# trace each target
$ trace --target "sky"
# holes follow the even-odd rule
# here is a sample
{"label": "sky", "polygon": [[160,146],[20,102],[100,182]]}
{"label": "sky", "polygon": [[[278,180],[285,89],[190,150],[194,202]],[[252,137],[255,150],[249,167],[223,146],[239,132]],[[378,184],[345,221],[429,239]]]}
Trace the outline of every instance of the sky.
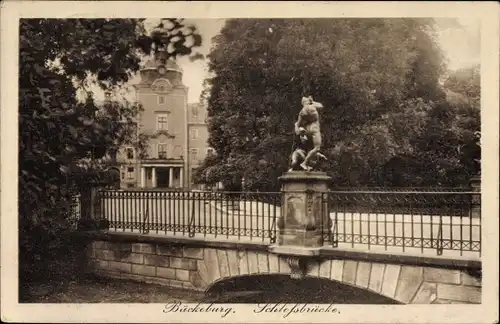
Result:
{"label": "sky", "polygon": [[[449,68],[455,70],[460,68],[467,67],[480,62],[480,22],[477,20],[460,18],[455,22],[448,19],[437,19],[438,41],[445,54]],[[188,95],[188,103],[198,102],[201,93],[203,89],[203,80],[208,76],[207,59],[192,62],[186,57],[178,58],[178,64],[183,70],[183,80],[185,85],[189,88]],[[212,45],[211,39],[219,33],[225,22],[225,19],[186,19],[185,24],[194,24],[197,28],[203,39],[203,45],[196,50],[205,55],[209,54]],[[98,89],[93,89],[98,100],[102,100],[104,96]],[[154,26],[157,20],[151,19],[146,20],[146,27]],[[139,78],[135,77],[128,83],[133,84],[139,82]],[[135,96],[129,93],[124,95],[129,99],[134,100]],[[129,87],[131,93],[133,87]]]}
{"label": "sky", "polygon": [[458,19],[459,26],[450,23],[445,20],[437,20],[438,28],[439,42],[448,60],[448,67],[453,70],[473,65],[480,62],[480,21],[473,19]]}

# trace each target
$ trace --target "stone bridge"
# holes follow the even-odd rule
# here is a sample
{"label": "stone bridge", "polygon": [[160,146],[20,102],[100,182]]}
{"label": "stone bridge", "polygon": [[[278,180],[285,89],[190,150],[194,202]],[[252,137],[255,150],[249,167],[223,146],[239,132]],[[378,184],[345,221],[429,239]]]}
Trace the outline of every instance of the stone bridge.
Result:
{"label": "stone bridge", "polygon": [[[195,239],[126,233],[102,233],[91,233],[91,239],[87,245],[87,270],[100,276],[133,280],[201,291],[207,291],[213,285],[226,279],[259,274],[290,274],[292,270],[287,256],[273,253],[273,245],[252,243],[220,242]],[[480,262],[456,258],[388,254],[325,247],[320,249],[317,255],[309,260],[304,270],[307,277],[324,278],[370,291],[404,304],[461,303],[481,303],[481,295]]]}
{"label": "stone bridge", "polygon": [[[251,282],[259,275],[288,274],[290,280],[301,280],[305,277],[320,278],[322,282],[330,280],[337,287],[378,297],[388,302],[408,304],[457,303],[481,303],[481,261],[461,255],[428,255],[423,252],[425,245],[422,241],[420,254],[415,255],[408,250],[399,253],[393,250],[376,251],[364,248],[348,247],[337,244],[333,247],[324,244],[324,233],[329,233],[333,226],[328,208],[324,208],[329,178],[323,172],[288,172],[282,178],[282,204],[276,221],[277,233],[276,240],[265,241],[266,222],[261,217],[251,217],[250,228],[258,229],[263,233],[262,242],[258,243],[219,237],[204,236],[201,240],[193,235],[184,236],[186,228],[206,227],[206,223],[193,223],[191,227],[185,224],[187,209],[171,206],[169,200],[163,200],[167,205],[153,217],[158,234],[158,223],[182,230],[176,235],[156,234],[146,231],[139,233],[127,233],[125,226],[120,233],[117,224],[123,226],[126,219],[135,221],[128,227],[150,225],[153,220],[138,218],[134,213],[120,219],[112,218],[110,222],[116,227],[100,232],[91,232],[91,238],[87,246],[88,270],[99,275],[155,283],[213,293],[218,291],[214,287],[236,282],[238,278]],[[409,240],[405,235],[406,224],[411,228],[410,244],[412,243],[417,225],[411,216],[409,224],[402,222],[402,246]],[[226,237],[231,229],[241,233],[240,218],[232,219],[226,214]],[[203,212],[189,219],[209,218],[209,225],[218,218],[209,213]],[[170,213],[173,209],[179,212],[177,222],[171,222]],[[450,249],[454,247],[451,237],[454,233],[450,218]],[[441,237],[437,240],[443,241],[442,216],[439,220]],[[423,219],[420,218],[420,233],[423,238]],[[357,223],[361,235],[363,220],[359,219]],[[463,239],[463,227],[459,226],[459,237]],[[350,294],[345,302],[355,301]],[[267,218],[267,227],[269,231],[271,218]],[[375,234],[379,230],[377,217],[376,222]],[[469,241],[473,236],[470,225]],[[369,244],[372,238],[370,234],[367,236]],[[393,238],[399,235],[393,230]],[[459,225],[464,225],[461,217]],[[164,220],[168,213],[170,219]],[[471,240],[468,247],[472,249]],[[295,286],[298,281],[291,282]]]}

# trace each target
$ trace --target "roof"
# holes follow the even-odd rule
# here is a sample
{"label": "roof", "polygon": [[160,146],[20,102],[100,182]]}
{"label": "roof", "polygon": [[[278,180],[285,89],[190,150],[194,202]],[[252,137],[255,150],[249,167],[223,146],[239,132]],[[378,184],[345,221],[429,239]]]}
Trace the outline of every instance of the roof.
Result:
{"label": "roof", "polygon": [[188,108],[197,107],[203,108],[204,106],[206,109],[206,104],[204,104],[200,102],[196,102],[192,103],[187,103]]}
{"label": "roof", "polygon": [[172,70],[176,70],[180,71],[181,69],[178,65],[173,59],[168,59],[166,63],[167,63],[166,66],[167,70],[172,69]]}
{"label": "roof", "polygon": [[[162,64],[161,63],[158,59],[150,58],[152,59],[147,60],[143,68],[143,70],[155,69]],[[175,71],[180,72],[182,73],[183,71],[175,61],[174,59],[168,59],[165,65],[167,70]]]}
{"label": "roof", "polygon": [[157,65],[157,64],[153,59],[149,59],[145,64],[144,69],[156,69]]}

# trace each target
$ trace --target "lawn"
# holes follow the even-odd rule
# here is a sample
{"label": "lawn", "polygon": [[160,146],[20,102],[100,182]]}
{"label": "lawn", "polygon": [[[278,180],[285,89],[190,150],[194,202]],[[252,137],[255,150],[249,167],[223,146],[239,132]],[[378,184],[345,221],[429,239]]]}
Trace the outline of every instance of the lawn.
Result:
{"label": "lawn", "polygon": [[167,287],[159,285],[140,283],[132,281],[125,281],[114,279],[104,279],[93,277],[86,278],[67,282],[63,284],[58,283],[44,284],[40,284],[30,289],[31,294],[26,298],[25,302],[36,303],[165,303],[175,301],[191,302],[192,303],[201,301],[204,293]]}

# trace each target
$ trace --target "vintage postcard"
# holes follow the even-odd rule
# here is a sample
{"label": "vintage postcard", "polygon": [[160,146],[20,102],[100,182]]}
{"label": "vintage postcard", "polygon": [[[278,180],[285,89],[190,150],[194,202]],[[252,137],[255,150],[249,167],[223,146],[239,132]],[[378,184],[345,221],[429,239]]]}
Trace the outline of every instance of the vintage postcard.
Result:
{"label": "vintage postcard", "polygon": [[247,323],[498,323],[498,270],[499,8],[497,3],[423,2],[275,2],[7,1],[1,4],[1,277],[1,315],[4,322]]}

